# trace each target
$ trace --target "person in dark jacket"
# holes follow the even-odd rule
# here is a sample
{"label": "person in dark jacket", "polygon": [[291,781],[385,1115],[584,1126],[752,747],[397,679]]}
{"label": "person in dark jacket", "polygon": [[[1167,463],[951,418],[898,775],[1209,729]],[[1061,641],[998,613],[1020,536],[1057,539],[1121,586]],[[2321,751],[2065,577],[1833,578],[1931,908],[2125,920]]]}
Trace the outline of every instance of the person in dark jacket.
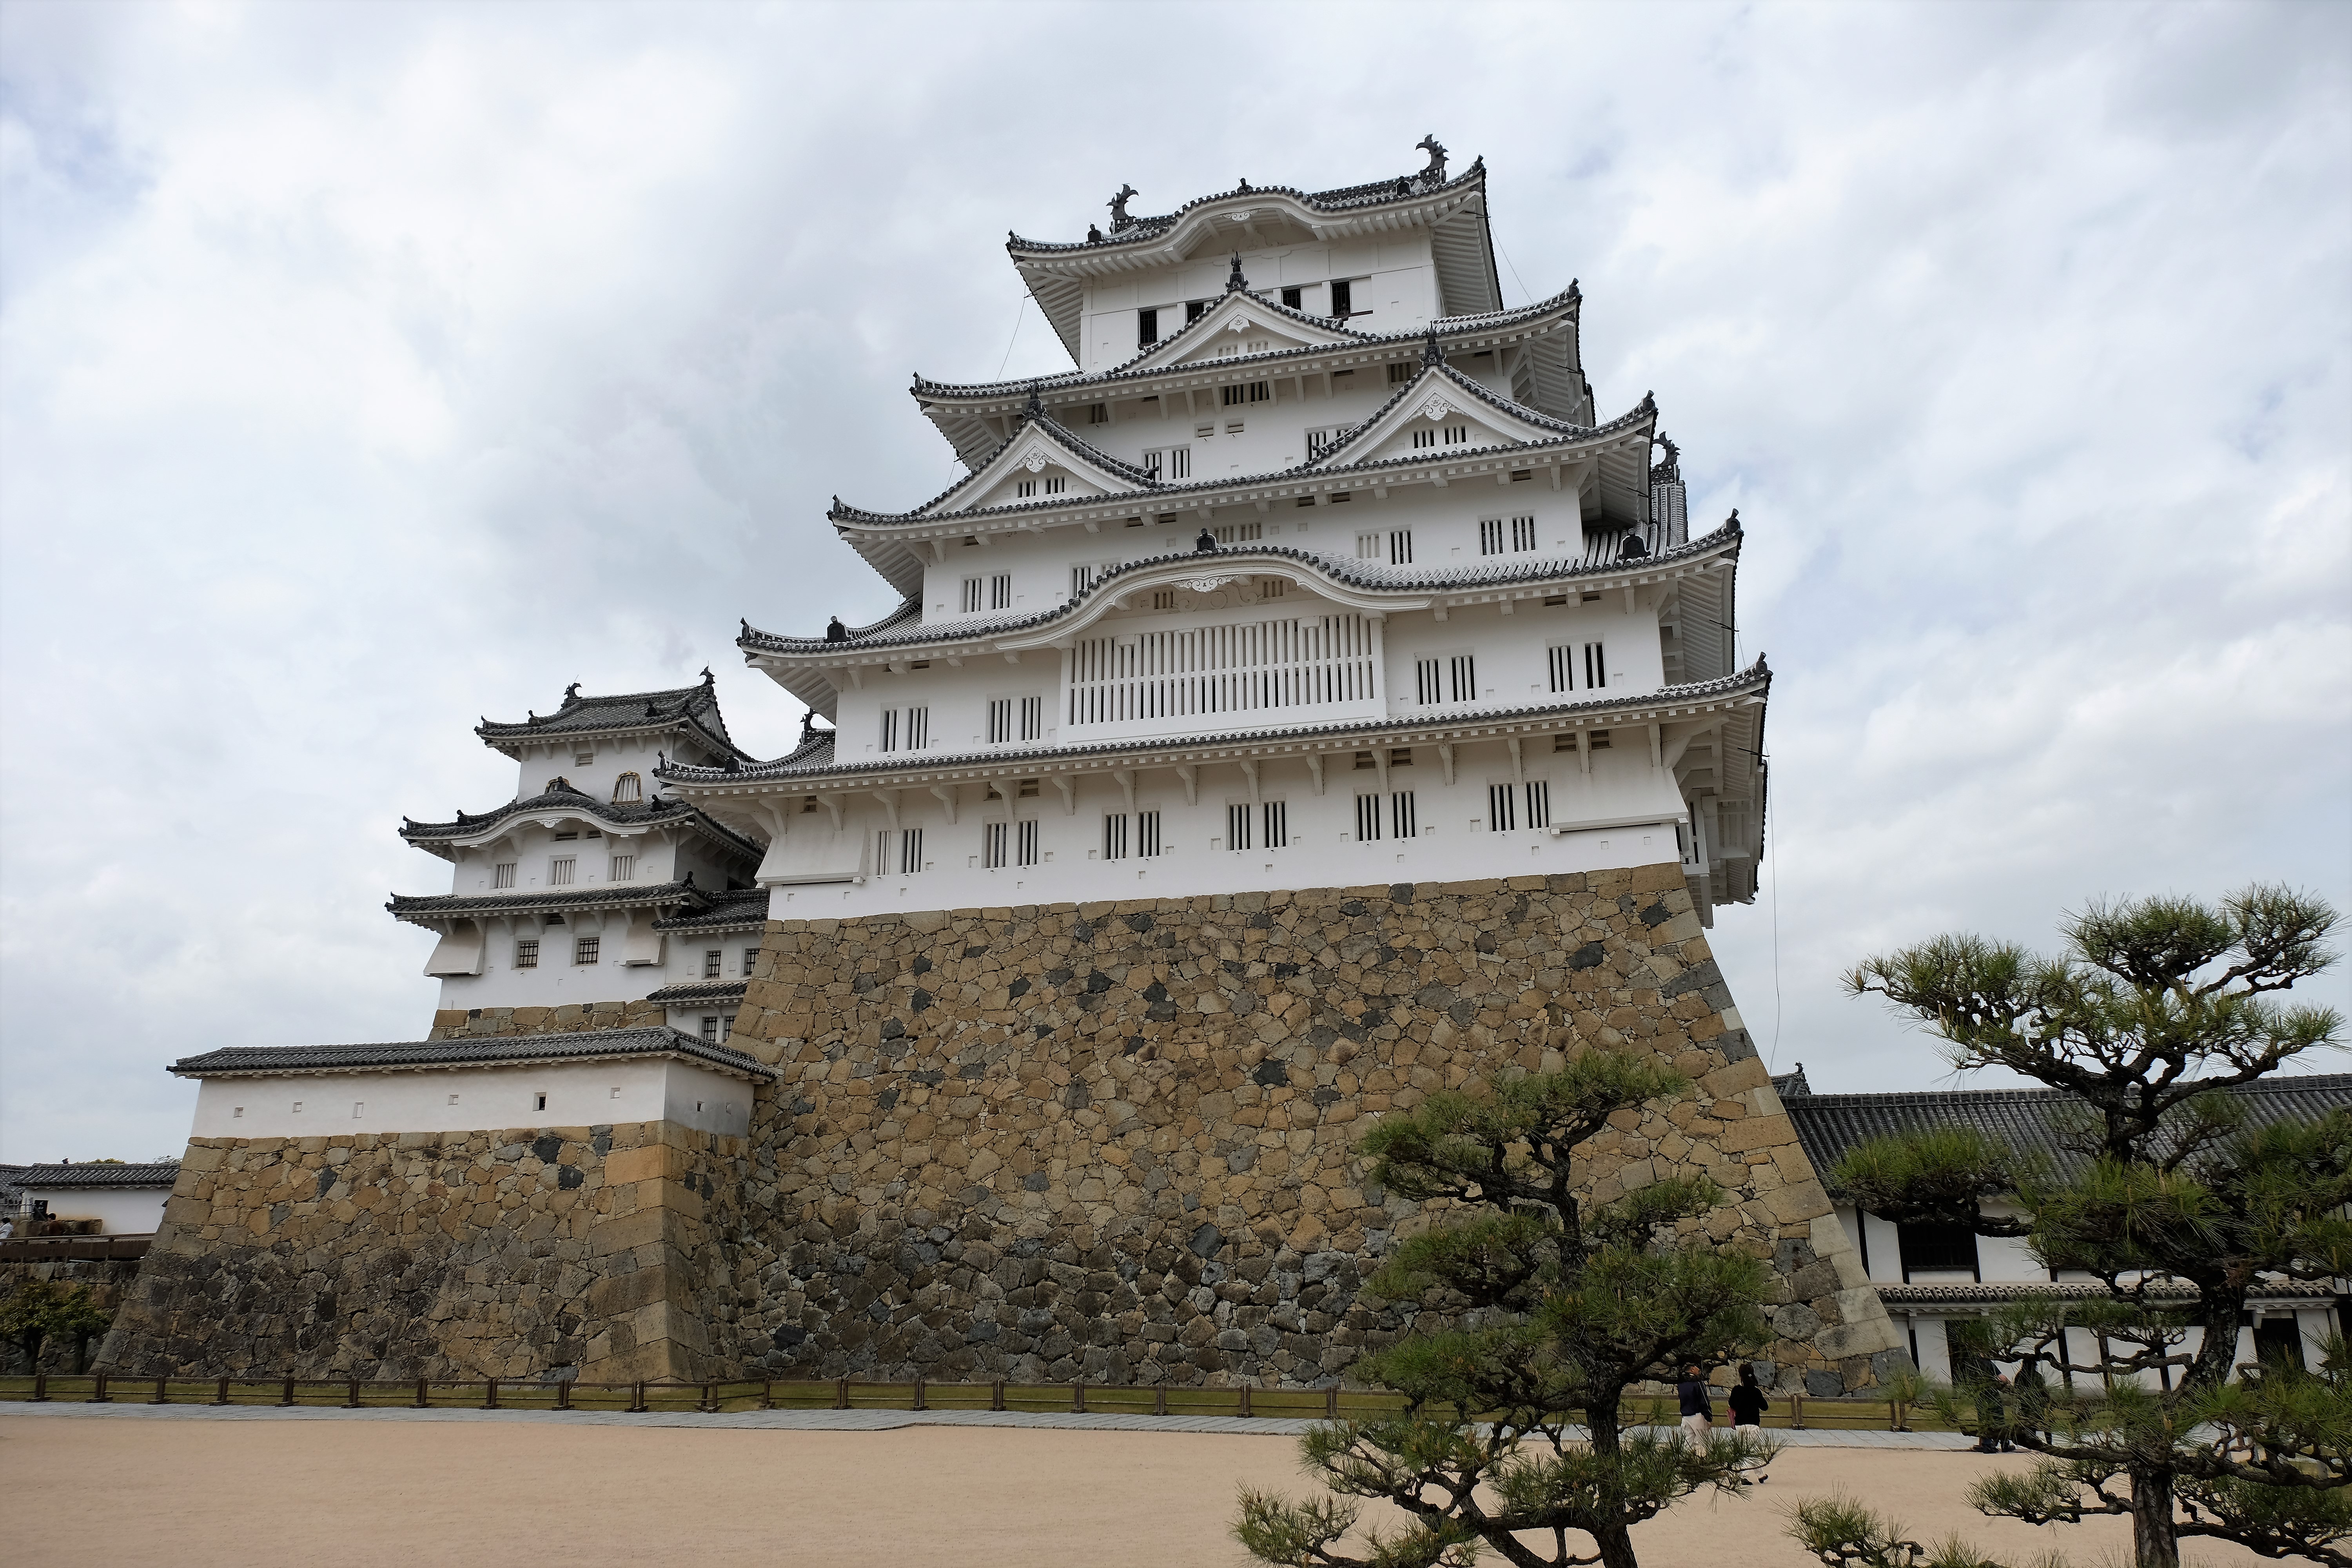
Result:
{"label": "person in dark jacket", "polygon": [[1729,1391],[1727,1400],[1735,1427],[1760,1427],[1762,1416],[1769,1403],[1759,1384],[1753,1365],[1743,1365],[1739,1371],[1738,1384]]}
{"label": "person in dark jacket", "polygon": [[2049,1423],[2050,1386],[2035,1363],[2029,1361],[2021,1366],[2013,1382],[2019,1428],[2047,1441],[2051,1436]]}
{"label": "person in dark jacket", "polygon": [[[1759,1386],[1753,1364],[1743,1363],[1739,1369],[1738,1380],[1726,1397],[1737,1435],[1738,1429],[1745,1427],[1761,1430],[1761,1421],[1769,1402]],[[1769,1480],[1769,1474],[1759,1472],[1754,1479],[1759,1483]]]}
{"label": "person in dark jacket", "polygon": [[1708,1396],[1708,1387],[1696,1363],[1686,1364],[1677,1388],[1682,1430],[1695,1444],[1704,1445],[1711,1435],[1712,1410]]}
{"label": "person in dark jacket", "polygon": [[1980,1430],[1976,1448],[1979,1452],[2014,1452],[2004,1394],[2011,1386],[2011,1378],[1993,1368],[1990,1377],[1980,1380],[1973,1393]]}

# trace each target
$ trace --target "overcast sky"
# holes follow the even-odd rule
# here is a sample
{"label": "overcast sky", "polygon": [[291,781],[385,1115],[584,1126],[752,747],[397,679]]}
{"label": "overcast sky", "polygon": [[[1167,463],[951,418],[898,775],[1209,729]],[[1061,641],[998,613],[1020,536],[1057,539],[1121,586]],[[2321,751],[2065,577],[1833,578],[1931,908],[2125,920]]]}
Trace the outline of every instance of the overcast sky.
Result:
{"label": "overcast sky", "polygon": [[785,745],[800,710],[733,651],[737,616],[782,631],[872,618],[894,598],[823,521],[828,496],[894,510],[941,489],[957,465],[905,392],[911,373],[972,381],[1066,365],[1002,252],[1004,232],[1076,239],[1124,180],[1157,212],[1236,181],[1328,187],[1409,172],[1424,132],[1487,164],[1507,303],[1583,282],[1586,365],[1608,416],[1654,389],[1689,478],[1695,527],[1742,513],[1741,656],[1771,658],[1772,848],[1759,904],[1723,911],[1713,936],[1759,1041],[1824,1090],[1927,1088],[1943,1073],[1923,1039],[1834,985],[1838,969],[1872,950],[1959,927],[2046,942],[2058,912],[2088,898],[2284,879],[2352,903],[2352,5],[814,6],[56,5],[0,6],[0,1160],[159,1156],[182,1146],[194,1094],[163,1065],[216,1046],[419,1038],[430,1023],[429,935],[383,912],[387,893],[446,891],[446,867],[397,841],[397,823],[509,799],[514,769],[469,730],[588,690],[683,685],[711,666],[737,737],[765,755]]}

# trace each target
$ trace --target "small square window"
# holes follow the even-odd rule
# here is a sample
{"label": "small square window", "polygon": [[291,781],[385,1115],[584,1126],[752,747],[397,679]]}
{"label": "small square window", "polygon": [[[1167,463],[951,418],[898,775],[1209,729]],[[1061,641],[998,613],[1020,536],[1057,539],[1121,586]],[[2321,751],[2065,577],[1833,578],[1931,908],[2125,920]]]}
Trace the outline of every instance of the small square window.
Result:
{"label": "small square window", "polygon": [[534,1095],[534,1110],[544,1111],[547,1108],[548,1094],[537,1091]]}
{"label": "small square window", "polygon": [[600,961],[601,938],[596,936],[583,936],[574,939],[574,965],[596,965]]}
{"label": "small square window", "polygon": [[532,969],[538,967],[540,955],[540,941],[536,939],[519,939],[515,945],[514,968],[519,969]]}

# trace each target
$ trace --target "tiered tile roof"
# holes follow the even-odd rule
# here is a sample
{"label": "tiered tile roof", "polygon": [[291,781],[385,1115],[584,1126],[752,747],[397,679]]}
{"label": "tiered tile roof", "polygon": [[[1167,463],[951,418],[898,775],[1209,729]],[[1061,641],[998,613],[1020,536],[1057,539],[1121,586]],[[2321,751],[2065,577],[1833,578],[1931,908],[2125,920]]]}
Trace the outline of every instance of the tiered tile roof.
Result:
{"label": "tiered tile roof", "polygon": [[738,754],[719,711],[713,676],[707,669],[702,683],[686,688],[601,696],[581,696],[576,682],[567,689],[562,706],[551,715],[530,714],[524,721],[481,721],[475,731],[489,745],[501,750],[547,740],[686,729],[719,755]]}
{"label": "tiered tile roof", "polygon": [[749,1056],[666,1026],[394,1043],[225,1048],[177,1060],[168,1070],[182,1077],[201,1078],[457,1067],[488,1067],[543,1062],[654,1058],[682,1058],[754,1081],[773,1079],[774,1071]]}

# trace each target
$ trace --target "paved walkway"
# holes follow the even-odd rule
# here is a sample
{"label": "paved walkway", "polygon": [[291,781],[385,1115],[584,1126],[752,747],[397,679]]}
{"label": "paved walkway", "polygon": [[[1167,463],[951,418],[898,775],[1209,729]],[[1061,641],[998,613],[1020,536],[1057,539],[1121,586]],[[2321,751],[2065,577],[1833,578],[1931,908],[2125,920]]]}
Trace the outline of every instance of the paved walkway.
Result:
{"label": "paved walkway", "polygon": [[[830,1432],[881,1432],[920,1426],[967,1426],[1295,1436],[1318,1423],[1307,1419],[968,1410],[788,1410],[719,1412],[495,1410],[434,1408],[178,1405],[0,1401],[0,1419],[20,1416],[45,1419],[263,1421],[290,1420],[507,1423]],[[1790,1447],[1963,1450],[1972,1440],[1956,1433],[1772,1429],[1770,1436]]]}

